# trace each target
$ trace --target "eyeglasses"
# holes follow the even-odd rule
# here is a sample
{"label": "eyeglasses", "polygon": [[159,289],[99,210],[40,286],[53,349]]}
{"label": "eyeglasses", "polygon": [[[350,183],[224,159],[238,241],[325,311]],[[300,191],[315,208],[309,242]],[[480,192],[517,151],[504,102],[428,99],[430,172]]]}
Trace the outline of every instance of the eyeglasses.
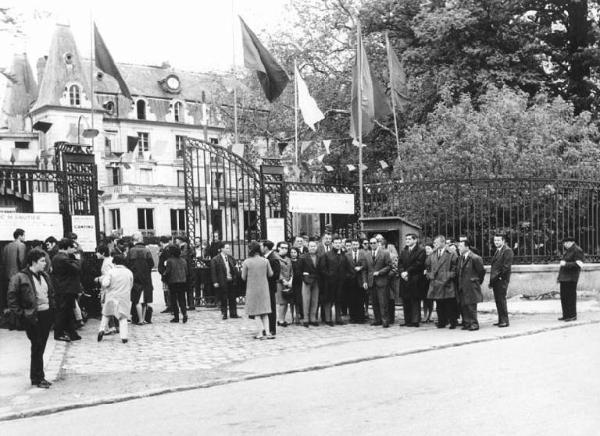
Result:
{"label": "eyeglasses", "polygon": [[370,244],[375,245],[373,244],[378,244],[378,242],[370,242]]}

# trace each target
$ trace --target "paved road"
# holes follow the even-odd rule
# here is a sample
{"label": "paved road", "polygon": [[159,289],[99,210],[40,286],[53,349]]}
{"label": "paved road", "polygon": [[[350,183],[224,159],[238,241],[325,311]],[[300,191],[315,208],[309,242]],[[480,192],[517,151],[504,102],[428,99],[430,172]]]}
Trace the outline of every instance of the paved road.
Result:
{"label": "paved road", "polygon": [[390,434],[565,435],[597,435],[600,424],[600,379],[598,368],[600,357],[600,325],[594,324],[515,338],[468,345],[314,371],[284,375],[78,410],[30,419],[0,423],[0,433],[4,435],[75,434],[125,433],[134,435],[169,434],[287,434]]}

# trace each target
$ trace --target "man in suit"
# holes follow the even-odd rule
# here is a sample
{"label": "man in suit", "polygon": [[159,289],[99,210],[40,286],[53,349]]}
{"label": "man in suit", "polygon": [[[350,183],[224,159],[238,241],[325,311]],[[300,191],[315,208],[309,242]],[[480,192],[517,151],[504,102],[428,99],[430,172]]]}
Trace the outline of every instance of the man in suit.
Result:
{"label": "man in suit", "polygon": [[430,257],[431,269],[428,274],[430,282],[427,298],[436,300],[436,308],[438,319],[437,328],[444,328],[450,323],[450,329],[455,329],[457,325],[456,300],[456,286],[455,282],[457,265],[458,260],[456,255],[446,249],[446,240],[444,236],[438,235],[434,240],[434,250]]}
{"label": "man in suit", "polygon": [[300,275],[302,276],[302,295],[303,313],[304,317],[302,321],[305,328],[310,326],[308,325],[318,326],[317,315],[317,310],[319,299],[319,272],[318,267],[319,261],[317,253],[317,241],[310,241],[308,244],[308,253],[303,254],[299,260]]}
{"label": "man in suit", "polygon": [[318,246],[317,251],[317,256],[321,256],[328,252],[332,250],[332,235],[328,233],[324,233],[321,239],[321,242]]}
{"label": "man in suit", "polygon": [[483,301],[483,296],[481,290],[481,285],[484,281],[485,271],[482,258],[478,255],[471,251],[471,246],[470,242],[466,236],[460,236],[458,245],[460,257],[458,264],[458,276],[457,297],[463,320],[463,330],[467,330],[474,331],[479,329],[477,314],[477,304]]}
{"label": "man in suit", "polygon": [[399,255],[398,268],[400,275],[400,295],[403,300],[404,326],[415,327],[419,327],[420,319],[420,301],[424,296],[426,281],[424,273],[426,256],[425,249],[419,245],[417,235],[409,232],[405,237],[406,246]]}
{"label": "man in suit", "polygon": [[364,302],[366,293],[369,287],[368,276],[368,270],[367,257],[364,251],[360,249],[360,244],[358,240],[351,240],[351,248],[347,253],[347,257],[354,272],[348,282],[349,308],[350,323],[364,323],[365,319]]}
{"label": "man in suit", "polygon": [[235,261],[231,254],[231,244],[220,242],[218,245],[218,254],[212,258],[210,263],[212,283],[220,303],[223,321],[228,318],[228,314],[227,310],[229,307],[229,318],[240,318],[237,314],[235,284],[237,271],[235,267]]}
{"label": "man in suit", "polygon": [[563,240],[563,244],[565,251],[560,262],[560,267],[557,281],[560,283],[560,291],[562,312],[562,316],[559,320],[568,322],[577,320],[576,305],[576,289],[581,269],[583,266],[584,254],[581,248],[575,242],[574,237],[568,237]]}
{"label": "man in suit", "polygon": [[268,278],[269,290],[271,305],[271,312],[268,316],[269,320],[269,327],[272,335],[276,335],[276,320],[277,316],[275,295],[277,291],[277,283],[279,279],[281,270],[281,266],[280,262],[281,258],[277,252],[273,250],[274,244],[271,240],[264,240],[261,245],[263,256],[268,260],[273,272],[272,276]]}
{"label": "man in suit", "polygon": [[164,272],[166,271],[166,261],[168,257],[169,252],[169,248],[171,245],[171,241],[169,237],[165,236],[161,236],[159,240],[160,246],[157,269],[161,279],[163,290],[163,294],[165,305],[165,309],[160,313],[170,313],[172,310],[170,306],[171,300],[168,285],[164,276]]}
{"label": "man in suit", "polygon": [[390,255],[388,251],[379,245],[375,238],[371,238],[369,242],[370,248],[366,256],[371,256],[372,262],[372,270],[373,286],[370,291],[373,297],[374,322],[370,325],[377,326],[381,325],[385,328],[389,328],[389,309],[388,280],[388,275],[392,267],[392,263]]}
{"label": "man in suit", "polygon": [[506,297],[511,273],[511,268],[514,255],[512,249],[506,245],[506,237],[502,234],[496,234],[494,237],[494,244],[496,247],[496,251],[492,259],[490,277],[489,287],[493,289],[494,296],[498,315],[498,322],[494,324],[501,328],[508,327],[509,322]]}
{"label": "man in suit", "polygon": [[0,310],[1,310],[7,307],[7,296],[8,284],[13,275],[25,268],[25,253],[26,249],[24,241],[25,241],[25,232],[23,229],[17,228],[13,233],[14,240],[5,246],[2,253],[3,275],[3,280],[0,297]]}
{"label": "man in suit", "polygon": [[296,236],[294,240],[294,244],[293,246],[298,249],[298,252],[299,256],[308,252],[308,249],[305,244],[304,238],[301,236]]}
{"label": "man in suit", "polygon": [[332,250],[324,254],[319,260],[319,269],[325,281],[325,292],[321,294],[322,308],[325,314],[325,323],[330,326],[335,325],[332,320],[331,307],[335,303],[335,324],[343,324],[341,317],[342,313],[342,301],[344,297],[347,281],[353,274],[353,269],[348,259],[342,249],[342,243],[341,238],[335,237],[332,242]]}

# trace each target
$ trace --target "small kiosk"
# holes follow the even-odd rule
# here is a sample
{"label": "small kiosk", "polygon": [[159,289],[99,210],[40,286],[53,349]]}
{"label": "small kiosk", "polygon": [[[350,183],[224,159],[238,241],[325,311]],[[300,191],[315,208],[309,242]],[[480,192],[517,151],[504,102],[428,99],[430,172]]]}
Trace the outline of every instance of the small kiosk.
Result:
{"label": "small kiosk", "polygon": [[362,226],[362,230],[370,236],[376,234],[382,234],[389,244],[393,244],[399,251],[404,247],[404,239],[406,234],[414,233],[420,236],[421,227],[401,217],[395,216],[386,216],[384,217],[367,217],[360,219]]}

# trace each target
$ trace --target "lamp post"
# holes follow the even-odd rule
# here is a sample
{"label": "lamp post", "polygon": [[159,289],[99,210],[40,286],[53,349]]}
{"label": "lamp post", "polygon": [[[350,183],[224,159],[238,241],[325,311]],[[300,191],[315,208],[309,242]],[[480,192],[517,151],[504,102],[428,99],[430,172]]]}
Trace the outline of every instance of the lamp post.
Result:
{"label": "lamp post", "polygon": [[[99,134],[99,130],[94,128],[88,128],[83,130],[82,135],[85,138],[94,138]],[[80,123],[82,118],[84,118],[84,115],[80,115],[78,119],[77,130],[77,143],[80,144]]]}

